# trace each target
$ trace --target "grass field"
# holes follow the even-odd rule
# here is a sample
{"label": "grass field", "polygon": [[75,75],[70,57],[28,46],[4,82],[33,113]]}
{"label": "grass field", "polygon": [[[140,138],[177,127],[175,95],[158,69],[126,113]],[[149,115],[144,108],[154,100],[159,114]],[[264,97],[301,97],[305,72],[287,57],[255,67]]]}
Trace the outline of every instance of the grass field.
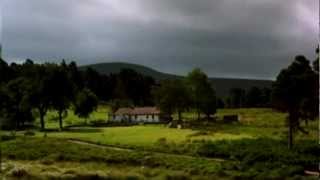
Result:
{"label": "grass field", "polygon": [[[287,129],[285,126],[285,120],[286,114],[277,112],[270,109],[222,109],[217,112],[216,116],[221,118],[224,115],[236,114],[239,115],[241,123],[235,124],[230,124],[216,123],[199,128],[187,129],[176,129],[168,128],[164,125],[143,125],[124,127],[103,127],[99,128],[93,127],[84,127],[70,128],[65,131],[59,132],[60,131],[48,132],[45,135],[52,137],[77,139],[94,142],[100,144],[112,145],[150,147],[159,141],[164,139],[170,143],[183,143],[187,141],[198,140],[202,139],[215,141],[220,140],[233,140],[245,138],[265,138],[285,139],[287,135]],[[107,121],[106,117],[109,110],[107,106],[102,106],[87,120],[89,124],[93,121]],[[316,139],[318,134],[317,122],[311,122],[307,128],[311,133],[308,135],[298,133],[296,137],[298,139]],[[64,121],[66,125],[82,125],[86,120],[78,118],[70,111]],[[49,112],[47,119],[47,126],[50,128],[58,128],[58,123],[56,120],[56,114],[53,112]],[[184,116],[187,119],[195,115],[192,113],[185,113]],[[43,136],[43,133],[37,133],[37,136]]]}
{"label": "grass field", "polygon": [[[58,124],[55,112],[48,112],[46,119],[47,127],[52,131],[44,132],[33,130],[35,136],[25,136],[25,131],[17,132],[15,139],[6,141],[2,144],[4,157],[15,167],[19,167],[23,164],[28,164],[22,167],[28,172],[27,176],[36,177],[58,176],[79,178],[83,176],[88,177],[95,175],[108,179],[190,179],[216,179],[243,178],[247,179],[267,177],[281,179],[296,176],[303,176],[304,169],[309,168],[313,169],[320,160],[320,150],[317,145],[318,133],[318,122],[311,122],[305,128],[309,131],[308,135],[298,133],[295,137],[296,144],[295,149],[288,151],[286,144],[287,129],[285,125],[286,114],[277,112],[270,109],[228,109],[218,110],[216,116],[218,121],[209,123],[199,122],[199,126],[191,127],[184,129],[169,128],[164,125],[141,125],[121,127],[97,127],[89,126],[95,121],[107,121],[106,116],[109,111],[108,106],[101,106],[87,120],[77,118],[70,109],[63,123],[68,126],[79,125],[79,127],[69,127],[62,131],[58,131]],[[232,124],[227,124],[219,122],[223,115],[238,114],[241,122]],[[183,113],[184,118],[188,121],[195,117],[195,113]],[[88,143],[97,146],[89,146],[89,144],[74,144],[70,139]],[[10,168],[5,172],[12,175],[14,168]],[[223,163],[214,159],[224,159]],[[80,162],[85,162],[86,166]],[[121,149],[112,149],[116,147]]]}

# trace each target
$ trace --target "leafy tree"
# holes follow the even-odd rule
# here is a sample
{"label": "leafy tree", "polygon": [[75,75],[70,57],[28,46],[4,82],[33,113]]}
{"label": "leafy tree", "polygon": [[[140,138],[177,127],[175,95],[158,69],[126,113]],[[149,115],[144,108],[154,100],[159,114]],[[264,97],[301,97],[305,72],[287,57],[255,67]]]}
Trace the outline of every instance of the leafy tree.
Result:
{"label": "leafy tree", "polygon": [[187,79],[187,83],[189,88],[189,92],[191,97],[193,106],[196,110],[198,115],[198,121],[200,118],[200,114],[202,111],[205,115],[206,113],[207,118],[210,118],[210,114],[214,114],[216,111],[216,101],[215,92],[210,83],[208,79],[207,75],[198,68],[196,68],[188,74]]}
{"label": "leafy tree", "polygon": [[201,109],[200,106],[202,102],[201,101],[203,98],[203,90],[205,85],[206,87],[208,79],[205,73],[200,70],[202,69],[196,68],[188,74],[187,79],[188,88],[189,88],[193,106],[196,110],[198,115],[198,121],[200,118]]}
{"label": "leafy tree", "polygon": [[82,74],[79,70],[76,63],[73,61],[67,66],[67,70],[69,77],[70,75],[71,80],[75,85],[76,90],[78,90],[84,88],[84,81],[85,81]]}
{"label": "leafy tree", "polygon": [[182,112],[189,108],[190,101],[189,94],[185,85],[181,80],[166,80],[161,83],[160,87],[154,90],[154,94],[156,101],[157,108],[158,106],[162,112],[167,114],[171,116],[174,112],[178,112],[178,119],[180,123],[182,120]]}
{"label": "leafy tree", "polygon": [[5,83],[9,81],[12,77],[11,78],[12,74],[11,70],[9,66],[4,60],[0,58],[0,86],[3,83]]}
{"label": "leafy tree", "polygon": [[6,105],[8,100],[6,99],[8,98],[6,93],[4,91],[4,87],[0,85],[0,128],[2,129],[4,122],[5,124],[5,118],[6,120],[5,115],[6,117],[5,113],[6,115],[5,108],[8,106]]}
{"label": "leafy tree", "polygon": [[151,92],[152,88],[155,84],[155,82],[153,78],[148,76],[145,76],[131,69],[122,69],[118,75],[117,74],[116,84],[114,90],[114,94],[115,98],[131,100],[134,104],[135,105],[142,106],[148,104],[152,104],[151,97]]}
{"label": "leafy tree", "polygon": [[319,45],[318,45],[315,52],[316,52],[316,58],[314,62],[313,63],[313,67],[314,71],[318,72],[319,74]]}
{"label": "leafy tree", "polygon": [[261,89],[260,89],[257,87],[253,87],[249,89],[246,95],[246,106],[249,107],[257,107],[261,106],[263,99],[263,95]]}
{"label": "leafy tree", "polygon": [[224,100],[220,98],[217,98],[217,100],[216,107],[221,109],[225,108],[226,105],[225,104]]}
{"label": "leafy tree", "polygon": [[125,83],[121,80],[123,79],[117,78],[116,84],[114,88],[114,95],[113,95],[115,99],[118,99],[124,101],[128,101],[129,97],[128,97]]}
{"label": "leafy tree", "polygon": [[270,107],[271,105],[271,95],[272,91],[271,88],[265,88],[267,87],[263,88],[262,87],[261,93],[262,91],[261,104],[263,107]]}
{"label": "leafy tree", "polygon": [[90,67],[89,68],[88,67],[84,73],[85,87],[89,89],[95,94],[98,96],[99,96],[100,88],[102,86],[100,86],[102,82],[100,80],[101,76],[97,71]]}
{"label": "leafy tree", "polygon": [[199,109],[200,107],[201,112],[203,112],[206,116],[209,121],[210,119],[210,115],[212,115],[216,113],[216,108],[217,106],[215,92],[211,85],[212,84],[207,83],[205,84],[204,85],[202,90],[201,88],[200,104]]}
{"label": "leafy tree", "polygon": [[229,99],[230,107],[235,108],[239,108],[244,107],[245,103],[245,90],[240,88],[232,88],[230,91],[230,95]]}
{"label": "leafy tree", "polygon": [[110,103],[109,103],[111,107],[111,111],[114,113],[115,112],[120,108],[125,107],[134,107],[133,102],[132,102],[129,100],[117,99],[112,100]]}
{"label": "leafy tree", "polygon": [[30,122],[34,120],[34,118],[32,114],[32,107],[30,103],[30,83],[28,79],[24,78],[21,77],[10,81],[9,82],[1,91],[2,92],[0,96],[2,102],[1,103],[2,108],[3,118],[8,120],[7,125],[8,125],[12,128],[18,129],[22,126],[23,126],[25,122]]}
{"label": "leafy tree", "polygon": [[93,92],[88,89],[83,89],[78,93],[76,97],[75,108],[75,114],[79,116],[80,117],[87,119],[92,112],[95,111],[98,105],[98,100],[96,96]]}
{"label": "leafy tree", "polygon": [[293,143],[293,135],[295,131],[299,130],[302,132],[306,132],[300,125],[303,118],[311,119],[311,120],[316,118],[318,113],[318,85],[318,76],[312,69],[308,60],[304,56],[298,55],[300,56],[296,56],[294,62],[287,68],[282,70],[278,76],[273,86],[273,90],[272,94],[274,106],[277,109],[283,111],[288,112],[288,147],[292,149]]}
{"label": "leafy tree", "polygon": [[31,99],[33,107],[34,107],[38,110],[39,114],[40,122],[42,131],[43,130],[45,130],[45,122],[44,118],[47,112],[51,106],[52,104],[52,92],[53,90],[51,86],[52,80],[53,69],[55,68],[55,65],[51,64],[41,64],[43,65],[38,65],[35,71],[35,76],[32,82],[32,86]]}
{"label": "leafy tree", "polygon": [[58,66],[54,68],[52,73],[52,77],[50,80],[50,84],[52,95],[51,93],[51,98],[52,108],[58,111],[59,123],[60,129],[63,129],[63,118],[62,114],[67,112],[68,109],[73,99],[73,94],[75,93],[74,88],[75,90],[75,86],[74,84],[70,79],[67,72],[66,65],[64,67],[63,64],[60,67]]}

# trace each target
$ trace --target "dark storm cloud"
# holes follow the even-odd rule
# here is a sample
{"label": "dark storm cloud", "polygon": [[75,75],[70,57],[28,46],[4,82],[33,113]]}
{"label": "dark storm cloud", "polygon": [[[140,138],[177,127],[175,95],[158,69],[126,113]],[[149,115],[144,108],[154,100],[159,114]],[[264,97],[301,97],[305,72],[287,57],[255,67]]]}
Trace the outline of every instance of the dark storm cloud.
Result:
{"label": "dark storm cloud", "polygon": [[304,54],[313,59],[314,55],[314,49],[317,39],[318,2],[312,0],[308,1],[298,0],[258,0],[231,0],[221,1],[201,0],[197,1],[191,0],[132,0],[128,1],[106,0],[67,0],[30,0],[26,1],[12,0],[5,0],[2,4],[3,13],[3,34],[4,54],[7,59],[16,60],[32,58],[40,62],[45,61],[58,61],[63,58],[76,60],[80,64],[85,64],[110,61],[124,61],[147,65],[159,70],[172,73],[185,74],[194,67],[200,67],[211,76],[265,78],[274,78],[280,69],[286,66],[296,54]]}

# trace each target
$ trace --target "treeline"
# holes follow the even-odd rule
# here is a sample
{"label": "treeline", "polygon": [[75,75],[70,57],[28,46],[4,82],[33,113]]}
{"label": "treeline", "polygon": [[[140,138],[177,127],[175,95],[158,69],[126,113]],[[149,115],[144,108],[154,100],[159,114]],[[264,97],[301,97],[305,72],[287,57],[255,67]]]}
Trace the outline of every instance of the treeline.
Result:
{"label": "treeline", "polygon": [[261,88],[255,87],[251,87],[251,88],[247,90],[239,88],[234,88],[230,90],[229,95],[221,104],[225,107],[230,108],[238,108],[259,107],[271,107],[272,103],[271,99],[272,89],[267,87]]}
{"label": "treeline", "polygon": [[95,110],[99,101],[106,101],[115,103],[124,101],[136,106],[149,105],[153,104],[151,90],[155,84],[154,78],[144,76],[130,69],[123,69],[119,74],[103,75],[90,68],[81,72],[74,61],[68,64],[63,60],[60,64],[49,63],[41,64],[35,64],[32,60],[28,59],[22,64],[13,63],[9,65],[4,60],[0,59],[0,119],[2,128],[20,129],[27,122],[33,122],[37,116],[40,120],[41,128],[45,130],[45,116],[49,110],[55,110],[59,118],[60,129],[63,129],[63,118],[67,111],[71,106],[77,116],[87,118],[91,112]]}

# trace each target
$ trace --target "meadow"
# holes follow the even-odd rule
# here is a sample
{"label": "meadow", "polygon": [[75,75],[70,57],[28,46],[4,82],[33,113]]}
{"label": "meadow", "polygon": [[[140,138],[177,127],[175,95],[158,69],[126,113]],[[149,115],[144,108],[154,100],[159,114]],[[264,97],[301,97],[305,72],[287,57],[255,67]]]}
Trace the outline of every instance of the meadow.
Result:
{"label": "meadow", "polygon": [[[6,173],[12,176],[26,176],[34,178],[76,177],[98,177],[104,179],[215,179],[281,178],[314,179],[313,176],[305,176],[305,170],[314,170],[320,157],[320,150],[317,144],[318,132],[318,122],[309,122],[308,126],[302,125],[309,131],[308,135],[297,133],[295,140],[296,144],[294,150],[288,150],[286,142],[287,129],[285,125],[286,114],[267,109],[258,108],[242,109],[219,109],[216,115],[216,122],[196,122],[197,126],[191,126],[183,129],[169,128],[165,125],[140,125],[117,127],[95,127],[96,122],[107,122],[108,106],[101,106],[87,119],[79,119],[69,110],[64,122],[66,128],[60,132],[58,128],[57,116],[55,112],[49,112],[46,118],[47,126],[49,131],[43,132],[32,130],[16,132],[15,137],[11,140],[9,131],[5,133],[8,140],[2,142],[3,155],[11,167],[7,169]],[[238,114],[241,122],[228,124],[221,122],[223,115]],[[184,113],[183,116],[186,121],[190,121],[195,117],[195,113]],[[21,168],[30,173],[23,172],[19,174]]]}

